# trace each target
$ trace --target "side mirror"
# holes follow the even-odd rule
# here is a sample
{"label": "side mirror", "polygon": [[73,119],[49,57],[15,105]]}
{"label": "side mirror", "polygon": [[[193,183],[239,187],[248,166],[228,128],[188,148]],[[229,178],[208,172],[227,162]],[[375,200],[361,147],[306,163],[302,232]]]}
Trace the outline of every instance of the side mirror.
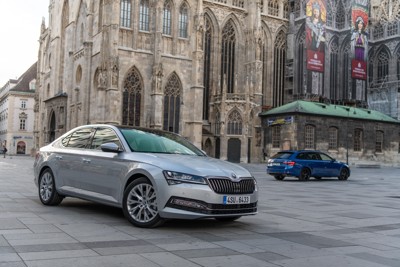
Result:
{"label": "side mirror", "polygon": [[123,151],[117,144],[113,143],[105,143],[100,146],[100,147],[103,152],[109,152],[118,153]]}

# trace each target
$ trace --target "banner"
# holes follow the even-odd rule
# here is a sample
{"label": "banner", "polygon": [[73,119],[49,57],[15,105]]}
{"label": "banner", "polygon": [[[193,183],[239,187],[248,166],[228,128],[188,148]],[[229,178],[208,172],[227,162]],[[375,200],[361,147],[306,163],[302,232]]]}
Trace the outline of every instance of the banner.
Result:
{"label": "banner", "polygon": [[352,7],[352,17],[351,40],[351,46],[352,68],[352,78],[366,80],[367,78],[367,68],[368,46],[368,10],[368,0],[353,0]]}
{"label": "banner", "polygon": [[325,48],[325,41],[326,13],[326,4],[325,0],[308,0],[306,8],[306,37],[307,59],[307,69],[313,71],[324,72]]}

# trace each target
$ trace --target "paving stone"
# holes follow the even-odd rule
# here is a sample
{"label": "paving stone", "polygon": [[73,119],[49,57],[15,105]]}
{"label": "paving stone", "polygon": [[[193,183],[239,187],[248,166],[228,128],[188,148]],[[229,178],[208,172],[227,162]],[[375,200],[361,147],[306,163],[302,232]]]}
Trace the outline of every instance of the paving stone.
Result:
{"label": "paving stone", "polygon": [[123,215],[120,209],[68,197],[58,206],[51,207],[42,205],[37,196],[37,189],[32,180],[32,169],[33,159],[28,157],[14,157],[6,161],[0,157],[0,267],[66,267],[157,266],[217,266],[242,267],[246,266],[315,267],[378,267],[382,266],[393,267],[400,261],[400,200],[399,168],[353,169],[349,181],[341,182],[335,179],[311,180],[305,183],[292,179],[278,181],[266,175],[264,164],[245,164],[257,177],[259,188],[259,213],[255,216],[243,217],[232,223],[222,223],[212,219],[191,221],[183,220],[170,220],[162,227],[151,229],[138,228],[131,225]]}

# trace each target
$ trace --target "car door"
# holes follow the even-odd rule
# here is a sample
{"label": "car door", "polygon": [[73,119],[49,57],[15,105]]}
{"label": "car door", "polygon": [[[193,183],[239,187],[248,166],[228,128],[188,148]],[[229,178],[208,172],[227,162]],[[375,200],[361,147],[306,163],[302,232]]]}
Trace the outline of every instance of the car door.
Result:
{"label": "car door", "polygon": [[82,156],[85,154],[86,147],[90,140],[91,136],[93,132],[93,128],[89,127],[84,127],[86,128],[81,128],[74,132],[66,138],[62,140],[61,148],[57,149],[54,157],[57,162],[57,174],[62,182],[62,190],[72,191],[76,191],[84,187],[85,180],[85,176],[83,172]]}
{"label": "car door", "polygon": [[306,154],[308,159],[307,162],[311,170],[312,174],[312,176],[320,176],[320,177],[324,176],[325,172],[325,167],[320,157],[318,152],[310,152]]}
{"label": "car door", "polygon": [[122,176],[123,178],[126,167],[118,153],[112,152],[105,152],[101,150],[100,146],[105,143],[116,143],[121,149],[122,147],[120,140],[112,128],[105,127],[96,128],[90,144],[89,144],[85,154],[82,158],[82,171],[85,177],[84,189],[86,194],[91,197],[97,199],[101,199],[108,202],[116,202],[120,193]]}
{"label": "car door", "polygon": [[331,157],[326,154],[322,153],[320,153],[320,156],[324,164],[324,166],[326,174],[325,176],[330,177],[334,177],[339,175],[340,168],[338,163]]}

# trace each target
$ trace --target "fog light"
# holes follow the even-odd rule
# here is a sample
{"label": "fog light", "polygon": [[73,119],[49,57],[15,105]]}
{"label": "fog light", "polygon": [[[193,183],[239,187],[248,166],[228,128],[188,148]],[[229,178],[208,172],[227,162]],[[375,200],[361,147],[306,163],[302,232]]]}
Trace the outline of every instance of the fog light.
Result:
{"label": "fog light", "polygon": [[172,199],[171,202],[171,204],[193,208],[197,209],[201,209],[206,210],[207,208],[207,206],[206,206],[194,201],[182,199]]}

